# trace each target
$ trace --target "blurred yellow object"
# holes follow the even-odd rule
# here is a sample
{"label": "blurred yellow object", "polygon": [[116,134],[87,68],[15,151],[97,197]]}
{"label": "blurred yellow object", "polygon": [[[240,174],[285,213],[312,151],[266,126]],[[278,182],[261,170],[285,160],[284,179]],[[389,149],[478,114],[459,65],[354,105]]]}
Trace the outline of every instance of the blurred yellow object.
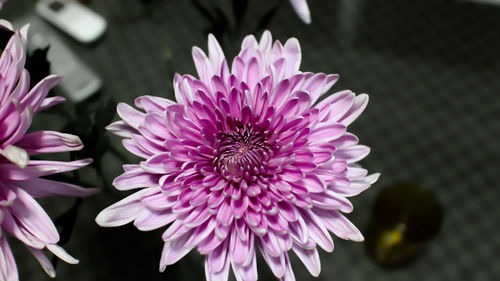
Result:
{"label": "blurred yellow object", "polygon": [[378,196],[374,205],[373,212],[366,234],[366,245],[368,253],[373,260],[379,264],[386,267],[398,267],[403,265],[416,256],[431,239],[435,237],[439,230],[442,223],[443,213],[441,206],[435,197],[432,193],[417,186],[410,184],[395,184],[384,189]]}

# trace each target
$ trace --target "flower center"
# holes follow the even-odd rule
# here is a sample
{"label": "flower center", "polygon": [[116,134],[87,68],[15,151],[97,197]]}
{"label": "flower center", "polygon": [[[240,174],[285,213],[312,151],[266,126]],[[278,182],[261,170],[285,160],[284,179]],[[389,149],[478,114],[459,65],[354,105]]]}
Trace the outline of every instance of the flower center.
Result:
{"label": "flower center", "polygon": [[262,162],[269,158],[269,145],[261,134],[248,128],[237,128],[233,133],[222,133],[219,139],[221,140],[217,155],[218,155],[214,160],[215,165],[219,171],[226,179],[234,181],[239,181],[244,178],[249,181],[256,180],[258,174],[262,173],[264,169]]}

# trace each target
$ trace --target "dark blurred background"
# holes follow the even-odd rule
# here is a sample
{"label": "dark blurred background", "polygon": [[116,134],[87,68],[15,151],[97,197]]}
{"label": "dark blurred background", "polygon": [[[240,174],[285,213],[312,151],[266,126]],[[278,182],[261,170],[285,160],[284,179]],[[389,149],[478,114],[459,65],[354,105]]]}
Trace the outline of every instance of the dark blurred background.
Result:
{"label": "dark blurred background", "polygon": [[[227,59],[234,56],[244,35],[268,28],[276,39],[283,41],[290,37],[298,37],[302,47],[302,71],[339,73],[341,78],[331,92],[349,89],[370,94],[370,102],[365,112],[350,128],[373,152],[360,163],[371,172],[381,172],[381,179],[368,190],[353,199],[355,211],[347,216],[365,233],[375,199],[384,188],[398,182],[408,182],[433,193],[445,212],[440,231],[413,260],[397,269],[387,269],[376,264],[367,255],[364,244],[334,238],[336,249],[332,254],[321,252],[322,272],[317,280],[500,280],[500,218],[498,173],[500,168],[500,6],[451,0],[349,0],[309,1],[313,24],[307,25],[300,21],[287,0],[249,1],[248,7],[235,19],[231,0],[196,1],[192,0],[94,0],[85,4],[106,18],[109,27],[103,38],[90,45],[83,45],[57,31],[65,41],[104,81],[102,90],[83,103],[62,105],[77,122],[81,119],[97,128],[99,121],[113,118],[114,101],[132,104],[135,97],[147,94],[173,98],[172,77],[175,72],[195,74],[190,49],[194,44],[206,50],[206,32],[215,32],[223,42]],[[79,173],[82,181],[102,188],[102,194],[83,200],[79,206],[75,227],[64,248],[81,261],[76,266],[58,262],[56,280],[204,280],[203,258],[195,251],[162,273],[158,272],[162,244],[161,231],[141,232],[130,225],[109,229],[100,228],[93,221],[98,212],[127,194],[113,189],[110,182],[122,172],[121,163],[138,161],[121,149],[120,139],[96,129],[74,127],[56,111],[39,114],[34,127],[86,132],[90,148],[83,153],[97,158],[98,165]],[[49,280],[30,253],[17,241],[11,240],[21,280]],[[34,0],[9,0],[0,13],[0,17],[12,21],[33,12]],[[75,199],[60,199],[42,201],[52,218],[56,218],[72,207]],[[294,256],[292,262],[297,280],[310,280],[309,273]],[[275,280],[262,259],[258,266],[260,280]]]}

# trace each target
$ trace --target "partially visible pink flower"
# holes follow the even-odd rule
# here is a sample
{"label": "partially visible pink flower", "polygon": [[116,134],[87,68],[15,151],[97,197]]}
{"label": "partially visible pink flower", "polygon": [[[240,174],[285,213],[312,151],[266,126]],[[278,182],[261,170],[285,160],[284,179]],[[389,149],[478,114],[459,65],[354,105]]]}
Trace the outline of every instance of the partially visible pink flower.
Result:
{"label": "partially visible pink flower", "polygon": [[227,280],[230,266],[238,280],[257,280],[256,252],[258,248],[275,276],[283,280],[295,280],[287,251],[293,250],[312,275],[318,276],[321,269],[317,246],[331,253],[334,247],[329,231],[341,238],[357,241],[363,241],[362,233],[340,212],[351,212],[354,206],[346,199],[363,191],[378,179],[379,174],[370,175],[356,163],[369,153],[369,148],[358,144],[358,138],[345,130],[361,113],[367,105],[368,96],[364,94],[356,96],[352,91],[344,91],[333,94],[318,102],[319,98],[328,91],[337,80],[339,76],[299,71],[301,52],[299,43],[294,37],[282,45],[278,40],[273,44],[270,32],[265,31],[259,43],[253,36],[247,36],[242,43],[242,49],[229,68],[220,46],[211,34],[208,40],[208,56],[197,47],[193,47],[193,56],[199,79],[189,75],[175,75],[174,82],[176,102],[157,97],[143,96],[136,99],[135,104],[141,112],[124,103],[118,104],[118,114],[123,119],[108,126],[108,130],[124,138],[123,144],[128,151],[144,159],[138,164],[123,165],[125,172],[114,180],[114,186],[119,190],[142,189],[103,210],[96,219],[99,225],[109,227],[119,226],[132,222],[139,230],[148,231],[171,224],[162,235],[165,244],[160,262],[160,270],[176,262],[193,249],[205,255],[206,280]]}
{"label": "partially visible pink flower", "polygon": [[[55,276],[55,270],[42,250],[47,249],[55,255],[69,263],[79,262],[58,245],[59,236],[54,224],[34,198],[59,195],[66,196],[85,196],[96,193],[97,189],[87,189],[77,186],[61,182],[40,178],[44,176],[75,170],[89,164],[91,159],[67,162],[36,160],[30,160],[30,155],[78,150],[84,147],[78,137],[53,131],[39,131],[27,133],[34,116],[38,112],[64,100],[60,97],[47,98],[48,91],[59,81],[60,77],[52,75],[45,78],[30,90],[30,77],[28,72],[24,67],[26,56],[26,51],[25,47],[27,30],[27,26],[14,33],[7,44],[0,58],[0,227],[0,280],[13,281],[19,279],[16,264],[6,237],[7,232],[25,244],[46,271],[49,276]],[[12,28],[9,23],[1,21],[0,28]]]}
{"label": "partially visible pink flower", "polygon": [[311,22],[311,17],[307,2],[307,0],[290,0],[290,2],[298,15],[301,19],[303,21],[308,24],[312,23]]}
{"label": "partially visible pink flower", "polygon": [[0,9],[2,9],[4,3],[8,1],[6,0],[0,0]]}

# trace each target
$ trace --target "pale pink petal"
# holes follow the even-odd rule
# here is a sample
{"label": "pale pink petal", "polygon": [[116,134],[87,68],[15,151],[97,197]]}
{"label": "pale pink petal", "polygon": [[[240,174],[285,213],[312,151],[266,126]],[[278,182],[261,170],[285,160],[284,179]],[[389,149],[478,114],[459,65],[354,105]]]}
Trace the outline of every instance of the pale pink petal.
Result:
{"label": "pale pink petal", "polygon": [[163,249],[160,262],[160,270],[162,273],[167,266],[173,264],[179,260],[192,250],[192,248],[186,248],[185,245],[190,236],[188,233],[172,241],[166,242]]}
{"label": "pale pink petal", "polygon": [[301,247],[294,244],[292,248],[295,253],[303,263],[312,276],[317,277],[318,277],[321,270],[321,265],[318,252],[317,252],[316,248],[310,249],[305,249]]}
{"label": "pale pink petal", "polygon": [[37,238],[37,240],[47,243],[57,243],[59,240],[59,236],[55,227],[52,221],[41,207],[28,193],[21,189],[16,190],[17,197],[10,208],[10,212],[13,216],[21,228],[25,229]]}
{"label": "pale pink petal", "polygon": [[116,135],[127,138],[131,138],[133,134],[138,134],[138,131],[123,121],[117,121],[107,126],[106,125],[106,130],[107,130]]}
{"label": "pale pink petal", "polygon": [[367,94],[362,94],[357,96],[356,97],[353,106],[351,107],[339,121],[340,122],[346,126],[350,124],[363,112],[366,107],[368,103],[369,98]]}
{"label": "pale pink petal", "polygon": [[56,256],[67,263],[72,264],[77,264],[80,262],[79,261],[67,253],[63,248],[56,244],[49,244],[45,247]]}
{"label": "pale pink petal", "polygon": [[104,227],[110,227],[123,225],[135,220],[144,207],[141,201],[141,197],[151,190],[147,189],[143,189],[108,207],[99,213],[96,219],[97,224]]}
{"label": "pale pink petal", "polygon": [[364,240],[363,236],[359,230],[347,219],[341,214],[337,211],[332,211],[319,209],[315,208],[313,211],[317,216],[318,218],[328,230],[332,232],[339,237],[344,239],[356,241],[362,241]]}
{"label": "pale pink petal", "polygon": [[52,153],[79,150],[83,148],[83,144],[78,136],[56,132],[57,131],[38,131],[36,132],[28,133],[19,141],[15,144],[20,147],[27,151],[30,155],[42,153]]}
{"label": "pale pink petal", "polygon": [[290,0],[291,3],[293,7],[297,14],[301,19],[303,21],[307,24],[310,24],[311,22],[311,17],[309,9],[306,0]]}
{"label": "pale pink petal", "polygon": [[119,116],[129,125],[134,129],[138,129],[139,125],[144,121],[145,114],[140,112],[136,110],[130,106],[124,103],[119,103],[117,107],[117,111]]}
{"label": "pale pink petal", "polygon": [[5,234],[0,231],[0,280],[11,281],[18,281],[18,273],[15,261],[11,250],[6,238]]}
{"label": "pale pink petal", "polygon": [[38,261],[42,267],[49,277],[53,278],[56,276],[56,272],[51,262],[47,257],[43,251],[44,250],[34,248],[28,246],[28,248],[33,255]]}
{"label": "pale pink petal", "polygon": [[62,182],[38,178],[34,178],[29,180],[17,182],[15,184],[23,189],[27,192],[32,196],[36,198],[56,196],[69,196],[84,197],[95,194],[99,193],[101,189],[95,188],[86,188],[71,184]]}

